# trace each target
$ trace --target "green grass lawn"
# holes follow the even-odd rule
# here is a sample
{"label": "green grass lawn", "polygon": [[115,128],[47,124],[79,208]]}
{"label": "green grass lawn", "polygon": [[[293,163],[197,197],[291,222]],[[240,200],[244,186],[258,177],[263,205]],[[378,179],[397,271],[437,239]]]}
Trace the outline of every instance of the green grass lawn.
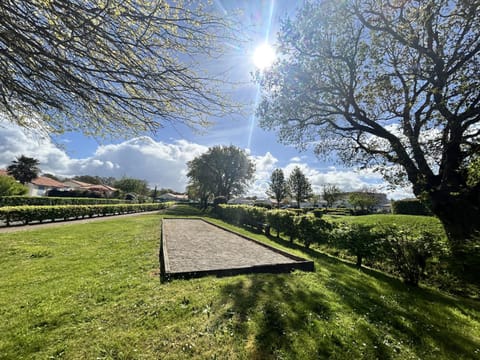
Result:
{"label": "green grass lawn", "polygon": [[163,284],[159,281],[158,251],[160,238],[160,215],[143,215],[136,217],[111,219],[87,224],[73,224],[59,227],[0,234],[0,359],[315,359],[480,359],[480,303],[448,295],[428,289],[414,289],[404,286],[400,281],[370,270],[362,271],[328,256],[280,240],[275,243],[262,235],[250,233],[243,229],[228,227],[315,261],[316,272],[275,275],[249,275],[221,278],[210,277],[185,281],[178,280]]}

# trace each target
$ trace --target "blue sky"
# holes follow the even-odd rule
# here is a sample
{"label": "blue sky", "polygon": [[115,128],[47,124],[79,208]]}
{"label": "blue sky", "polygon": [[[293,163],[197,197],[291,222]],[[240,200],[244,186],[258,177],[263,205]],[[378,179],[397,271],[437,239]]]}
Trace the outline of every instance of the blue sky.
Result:
{"label": "blue sky", "polygon": [[167,126],[156,134],[141,138],[122,138],[107,140],[88,138],[79,133],[68,133],[51,139],[42,137],[10,124],[0,122],[0,168],[4,168],[22,154],[40,159],[42,171],[65,177],[84,174],[117,177],[128,176],[147,180],[153,186],[172,188],[178,191],[184,191],[186,183],[186,162],[206,151],[211,146],[232,144],[246,150],[255,162],[257,171],[248,195],[264,196],[270,174],[276,168],[282,168],[287,175],[296,166],[300,166],[313,184],[314,191],[320,194],[322,185],[327,183],[335,184],[347,192],[369,186],[388,193],[390,199],[411,196],[408,189],[397,189],[393,191],[386,191],[386,185],[379,176],[368,171],[360,171],[320,160],[314,156],[312,149],[300,153],[293,147],[280,144],[275,133],[260,129],[254,116],[254,111],[258,88],[251,80],[251,74],[255,69],[252,58],[255,47],[266,41],[274,44],[279,25],[279,19],[294,13],[297,2],[286,0],[241,1],[225,0],[215,0],[214,4],[219,12],[228,13],[236,10],[240,11],[239,19],[249,40],[242,44],[228,44],[229,51],[218,68],[230,69],[229,75],[232,80],[243,84],[232,94],[244,104],[243,114],[215,120],[216,124],[199,134],[183,126]]}

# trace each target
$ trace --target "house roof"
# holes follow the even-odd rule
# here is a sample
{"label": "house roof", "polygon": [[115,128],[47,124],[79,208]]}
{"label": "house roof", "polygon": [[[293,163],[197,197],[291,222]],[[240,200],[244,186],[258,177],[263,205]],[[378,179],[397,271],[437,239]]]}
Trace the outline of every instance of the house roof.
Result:
{"label": "house roof", "polygon": [[76,180],[67,180],[69,181],[65,181],[65,183],[72,183],[78,185],[80,187],[89,187],[94,185],[92,184],[83,182]]}
{"label": "house roof", "polygon": [[60,182],[50,178],[41,176],[34,179],[31,182],[31,183],[38,186],[52,187],[55,188],[62,188],[66,187],[66,185]]}
{"label": "house roof", "polygon": [[99,185],[91,185],[83,187],[81,187],[92,191],[97,191],[106,192],[111,191],[115,191],[118,189],[105,185],[97,184]]}
{"label": "house roof", "polygon": [[8,176],[8,174],[7,170],[3,169],[0,169],[0,176]]}
{"label": "house roof", "polygon": [[188,195],[184,194],[179,194],[165,193],[158,196],[157,199],[163,199],[188,200]]}

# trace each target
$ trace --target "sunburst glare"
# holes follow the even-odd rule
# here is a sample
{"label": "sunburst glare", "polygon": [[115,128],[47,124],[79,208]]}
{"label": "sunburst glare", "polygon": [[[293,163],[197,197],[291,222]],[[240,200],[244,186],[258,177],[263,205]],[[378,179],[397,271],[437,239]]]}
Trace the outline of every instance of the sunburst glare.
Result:
{"label": "sunburst glare", "polygon": [[264,70],[272,65],[276,58],[275,50],[272,46],[267,43],[263,43],[256,48],[253,55],[253,62],[256,67],[260,70]]}

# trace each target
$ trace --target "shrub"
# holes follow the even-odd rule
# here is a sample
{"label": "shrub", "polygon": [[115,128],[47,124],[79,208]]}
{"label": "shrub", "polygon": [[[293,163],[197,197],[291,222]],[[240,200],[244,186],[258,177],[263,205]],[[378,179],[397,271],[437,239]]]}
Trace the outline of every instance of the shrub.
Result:
{"label": "shrub", "polygon": [[95,198],[84,198],[76,197],[72,198],[66,197],[41,197],[19,196],[0,196],[0,206],[43,206],[50,205],[48,206],[67,205],[84,205],[107,204],[122,204],[129,203],[124,200],[115,199]]}
{"label": "shrub", "polygon": [[418,199],[408,199],[404,200],[392,201],[392,213],[396,214],[413,215],[432,215],[431,211]]}
{"label": "shrub", "polygon": [[316,218],[308,215],[304,215],[300,216],[295,216],[294,218],[295,232],[299,239],[308,249],[312,243],[320,243],[328,237],[328,232],[331,230],[332,226],[331,224],[321,219]]}
{"label": "shrub", "polygon": [[437,235],[431,232],[423,231],[417,234],[411,232],[408,228],[394,226],[390,226],[384,229],[384,233],[386,238],[385,244],[385,248],[387,256],[386,260],[392,263],[397,273],[403,278],[404,282],[410,285],[417,286],[421,277],[424,275],[427,264],[427,260],[435,255],[439,255],[442,251],[441,240]]}
{"label": "shrub", "polygon": [[315,217],[320,218],[324,215],[324,211],[320,209],[314,209],[312,212]]}
{"label": "shrub", "polygon": [[217,208],[216,212],[219,217],[223,220],[230,223],[237,225],[246,225],[250,226],[259,227],[266,221],[266,215],[267,209],[260,207],[255,207],[248,205],[232,205],[220,204]]}
{"label": "shrub", "polygon": [[117,204],[95,205],[70,205],[48,206],[26,206],[4,207],[0,208],[0,219],[5,221],[7,226],[14,222],[22,222],[25,224],[35,221],[42,222],[46,220],[54,221],[58,219],[65,219],[91,217],[101,215],[103,216],[136,212],[159,210],[166,208],[166,204],[151,203],[149,204]]}
{"label": "shrub", "polygon": [[345,249],[349,254],[356,257],[356,266],[360,268],[364,258],[372,259],[376,258],[382,251],[384,239],[384,234],[375,229],[374,225],[359,224],[353,223],[352,224],[340,223],[334,232],[334,236],[332,238],[334,247],[341,249]]}
{"label": "shrub", "polygon": [[284,210],[271,210],[266,212],[266,222],[274,229],[275,229],[277,234],[276,237],[279,238],[281,230],[282,222],[281,224],[282,219],[281,217]]}
{"label": "shrub", "polygon": [[284,210],[280,215],[280,231],[284,233],[285,235],[289,237],[291,243],[294,239],[297,235],[297,227],[295,226],[294,217],[296,216],[296,212],[289,210]]}
{"label": "shrub", "polygon": [[215,197],[213,201],[213,206],[216,207],[221,204],[225,204],[227,203],[227,199],[223,196],[217,196],[219,197]]}
{"label": "shrub", "polygon": [[1,175],[0,178],[0,196],[1,196],[24,195],[28,193],[28,188],[25,186],[16,181],[13,177],[9,176]]}

